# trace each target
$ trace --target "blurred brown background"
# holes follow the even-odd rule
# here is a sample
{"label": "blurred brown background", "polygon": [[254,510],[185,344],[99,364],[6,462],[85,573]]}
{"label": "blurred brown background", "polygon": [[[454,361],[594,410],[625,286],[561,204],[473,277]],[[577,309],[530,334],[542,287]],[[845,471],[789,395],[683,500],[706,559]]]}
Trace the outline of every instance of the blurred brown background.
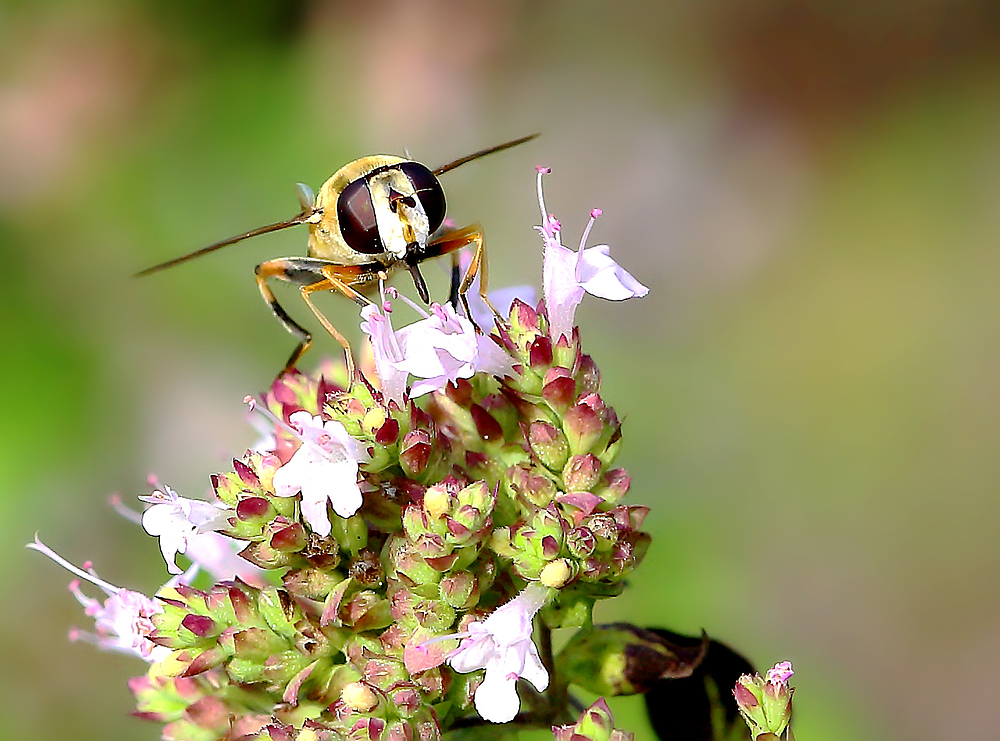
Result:
{"label": "blurred brown background", "polygon": [[[796,667],[797,734],[803,739],[993,739],[1000,686],[1000,497],[1000,10],[987,0],[660,2],[394,0],[326,2],[92,0],[86,3],[8,0],[0,5],[0,322],[3,331],[0,522],[6,606],[2,613],[1,738],[155,739],[160,728],[126,716],[133,706],[124,682],[144,665],[65,641],[66,629],[86,622],[64,586],[70,577],[21,546],[38,530],[46,541],[77,563],[90,557],[103,577],[122,586],[152,592],[166,577],[155,543],[106,508],[106,496],[146,494],[149,472],[194,497],[256,436],[243,419],[242,397],[265,386],[294,345],[256,294],[251,269],[265,258],[304,253],[304,233],[291,231],[264,237],[142,281],[128,278],[141,268],[295,212],[294,182],[318,185],[343,163],[370,152],[408,153],[432,166],[520,134],[543,131],[538,141],[445,175],[453,219],[486,225],[495,286],[541,275],[533,166],[550,165],[546,197],[573,245],[592,206],[605,210],[591,242],[609,242],[620,262],[653,289],[646,299],[615,305],[588,298],[578,315],[586,346],[605,372],[605,394],[626,420],[623,462],[634,474],[632,501],[650,504],[655,543],[630,592],[602,608],[601,618],[713,633],[764,665],[788,657]],[[635,698],[613,705],[623,724],[650,740]],[[356,311],[332,297],[323,304],[338,325],[355,331]],[[337,348],[322,336],[307,365]],[[291,312],[305,320],[306,310],[286,291]]]}

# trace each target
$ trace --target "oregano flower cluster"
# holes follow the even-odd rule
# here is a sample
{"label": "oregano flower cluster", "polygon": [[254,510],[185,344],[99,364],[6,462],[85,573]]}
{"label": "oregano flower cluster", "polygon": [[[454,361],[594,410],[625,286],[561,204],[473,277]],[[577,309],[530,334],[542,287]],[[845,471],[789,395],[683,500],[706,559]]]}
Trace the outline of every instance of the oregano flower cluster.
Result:
{"label": "oregano flower cluster", "polygon": [[[604,699],[580,713],[571,684],[609,695],[647,691],[654,681],[690,676],[712,645],[706,637],[688,649],[632,626],[593,626],[593,605],[620,593],[651,543],[641,526],[649,508],[628,502],[632,477],[614,464],[624,441],[622,423],[605,395],[598,364],[583,350],[573,314],[586,292],[615,300],[643,296],[647,289],[611,259],[607,246],[585,247],[596,209],[576,251],[561,245],[561,225],[545,211],[540,167],[538,185],[544,253],[543,299],[536,306],[518,299],[488,327],[448,305],[433,305],[421,320],[394,330],[391,302],[407,299],[383,287],[379,302],[363,310],[361,328],[370,337],[374,368],[355,378],[287,371],[249,405],[268,421],[266,439],[233,461],[232,470],[212,474],[210,499],[185,498],[164,485],[145,498],[146,511],[130,515],[158,540],[172,578],[151,598],[103,582],[92,569],[70,565],[39,541],[31,545],[77,574],[72,589],[96,624],[94,633],[74,632],[104,648],[126,651],[148,662],[148,672],[130,683],[140,716],[162,724],[164,739],[203,741],[215,739],[431,741],[456,728],[485,735],[494,724],[552,728],[557,738],[625,741],[631,735],[616,729]],[[553,653],[553,631],[566,628],[573,636],[559,656]],[[88,581],[106,594],[104,602],[81,593],[78,580]],[[752,700],[747,679],[737,688],[742,712]],[[784,731],[770,710],[761,732]],[[192,564],[185,572],[175,562],[182,553]]]}

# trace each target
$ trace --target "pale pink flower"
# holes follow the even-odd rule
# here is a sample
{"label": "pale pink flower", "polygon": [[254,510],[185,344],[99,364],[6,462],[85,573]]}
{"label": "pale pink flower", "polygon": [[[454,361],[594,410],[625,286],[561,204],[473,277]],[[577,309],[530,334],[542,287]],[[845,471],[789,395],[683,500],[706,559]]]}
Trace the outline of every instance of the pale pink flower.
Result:
{"label": "pale pink flower", "polygon": [[511,372],[511,361],[507,353],[488,337],[477,333],[470,320],[459,315],[451,305],[431,304],[431,315],[399,330],[396,335],[404,354],[403,367],[417,379],[411,386],[410,397],[414,398],[439,389],[461,378],[469,378],[479,372],[500,375]]}
{"label": "pale pink flower", "polygon": [[238,578],[248,584],[259,586],[266,584],[265,571],[245,560],[238,553],[246,544],[228,537],[218,532],[206,532],[196,534],[188,539],[186,554],[197,570],[188,572],[180,582],[190,584],[198,570],[204,570],[217,582],[228,581]]}
{"label": "pale pink flower", "polygon": [[313,531],[322,536],[330,535],[331,527],[327,512],[328,502],[340,517],[351,517],[363,503],[362,493],[358,485],[358,462],[365,456],[361,444],[350,436],[340,422],[328,421],[324,423],[321,416],[314,416],[305,410],[290,414],[289,423],[303,443],[289,461],[279,468],[272,479],[277,496],[290,497],[302,492],[301,510],[303,515]]}
{"label": "pale pink flower", "polygon": [[457,672],[466,673],[485,668],[485,678],[475,692],[474,700],[477,711],[486,720],[496,723],[507,723],[516,716],[520,706],[515,684],[518,678],[528,679],[540,692],[548,686],[549,677],[531,637],[534,616],[546,602],[548,590],[538,584],[532,583],[517,597],[498,608],[482,622],[476,621],[468,626],[459,647],[448,657],[448,662]]}
{"label": "pale pink flower", "polygon": [[[188,536],[184,554],[193,564],[186,571],[172,579],[168,584],[190,584],[203,569],[217,581],[227,581],[237,578],[251,585],[262,585],[266,583],[265,571],[247,561],[238,555],[244,544],[213,530]],[[110,504],[116,511],[131,522],[142,525],[142,513],[135,511],[124,505],[119,496],[110,497]]]}
{"label": "pale pink flower", "polygon": [[375,365],[378,372],[382,392],[387,401],[394,401],[401,409],[403,405],[408,373],[403,363],[404,355],[391,324],[388,311],[382,309],[389,304],[383,300],[383,307],[370,304],[364,307],[361,313],[364,320],[361,325],[361,329],[368,334],[371,340]]}
{"label": "pale pink flower", "polygon": [[152,617],[162,611],[161,607],[153,600],[140,593],[116,587],[100,579],[94,571],[81,569],[67,561],[46,546],[37,538],[26,547],[39,551],[80,578],[100,588],[108,596],[103,602],[82,593],[78,579],[73,580],[68,587],[84,608],[85,614],[95,619],[95,630],[93,634],[75,629],[70,632],[70,640],[83,640],[93,643],[102,649],[133,654],[151,663],[161,660],[171,651],[167,648],[154,644],[149,637],[155,629]]}
{"label": "pale pink flower", "polygon": [[507,353],[488,337],[477,333],[471,321],[457,313],[451,305],[431,304],[431,313],[420,320],[398,330],[394,331],[386,315],[373,306],[363,308],[364,322],[361,327],[371,336],[376,366],[386,398],[396,400],[401,406],[406,378],[411,375],[416,379],[408,391],[411,399],[445,387],[447,383],[470,377],[479,372],[500,375],[511,372],[511,362]]}
{"label": "pale pink flower", "polygon": [[777,686],[786,685],[788,681],[794,673],[791,662],[787,661],[783,661],[775,664],[772,668],[767,671],[765,678],[767,683]]}
{"label": "pale pink flower", "polygon": [[192,539],[199,535],[219,530],[228,526],[230,517],[236,515],[233,511],[219,504],[181,497],[169,487],[163,485],[162,490],[154,491],[152,495],[139,497],[140,500],[151,505],[141,515],[142,526],[148,534],[159,538],[160,548],[170,573],[179,575],[182,571],[176,564],[177,553],[186,554]]}
{"label": "pale pink flower", "polygon": [[542,187],[542,178],[549,168],[538,168],[537,183],[537,194],[543,224],[537,228],[542,235],[544,243],[543,270],[543,292],[550,325],[549,332],[554,341],[563,335],[570,337],[574,324],[575,311],[585,293],[615,301],[647,295],[648,290],[610,257],[608,244],[586,248],[585,244],[596,218],[602,214],[599,209],[592,210],[590,220],[583,233],[578,250],[574,251],[561,245],[561,224],[546,211]]}

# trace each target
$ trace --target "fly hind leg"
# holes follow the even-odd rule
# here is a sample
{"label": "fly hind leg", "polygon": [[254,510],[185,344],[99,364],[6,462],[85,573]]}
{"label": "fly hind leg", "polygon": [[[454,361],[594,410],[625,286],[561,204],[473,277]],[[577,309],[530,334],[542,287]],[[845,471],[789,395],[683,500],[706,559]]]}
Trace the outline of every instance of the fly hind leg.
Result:
{"label": "fly hind leg", "polygon": [[267,261],[256,267],[256,280],[262,295],[274,314],[288,331],[301,340],[286,363],[284,371],[293,368],[312,342],[311,334],[291,317],[277,301],[267,282],[270,277],[298,285],[303,300],[325,329],[344,348],[348,374],[349,384],[353,383],[355,367],[352,351],[346,339],[314,304],[310,294],[320,291],[332,291],[345,295],[361,305],[371,303],[353,287],[359,280],[364,271],[355,266],[338,266],[322,259],[291,257]]}
{"label": "fly hind leg", "polygon": [[267,261],[257,266],[255,270],[256,281],[261,294],[271,310],[287,331],[299,338],[299,342],[286,362],[282,372],[286,372],[294,368],[298,361],[311,344],[312,340],[311,334],[291,317],[277,301],[271,289],[267,284],[267,279],[273,277],[288,281],[286,260],[280,259]]}

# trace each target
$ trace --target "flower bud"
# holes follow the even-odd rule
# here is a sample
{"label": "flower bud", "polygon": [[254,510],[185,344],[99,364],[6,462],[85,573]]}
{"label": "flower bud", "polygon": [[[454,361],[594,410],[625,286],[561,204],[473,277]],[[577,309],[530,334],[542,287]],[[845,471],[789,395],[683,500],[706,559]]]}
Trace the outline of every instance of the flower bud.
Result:
{"label": "flower bud", "polygon": [[571,562],[566,559],[558,559],[547,564],[540,572],[539,581],[545,586],[553,588],[561,588],[572,578],[574,571]]}
{"label": "flower bud", "polygon": [[545,401],[554,409],[560,412],[564,411],[572,405],[577,395],[576,382],[569,370],[559,367],[549,368],[545,375],[543,380],[542,395]]}
{"label": "flower bud", "polygon": [[515,299],[511,305],[509,321],[512,331],[518,334],[529,333],[537,333],[540,327],[538,313],[531,307],[519,299]]}
{"label": "flower bud", "polygon": [[403,438],[400,448],[399,459],[405,473],[410,476],[417,476],[425,470],[429,462],[432,448],[430,435],[427,431],[418,429],[407,433]]}
{"label": "flower bud", "polygon": [[632,741],[634,735],[614,728],[613,716],[606,702],[602,697],[582,713],[576,724],[564,726],[553,726],[552,731],[557,741]]}
{"label": "flower bud", "polygon": [[500,441],[503,439],[503,430],[499,423],[485,408],[478,404],[472,404],[470,408],[470,413],[479,435],[485,442]]}
{"label": "flower bud", "polygon": [[552,425],[546,422],[537,421],[530,424],[528,432],[528,441],[533,451],[543,465],[551,471],[560,471],[566,464],[569,449],[568,442],[562,432]]}
{"label": "flower bud", "polygon": [[579,454],[590,452],[591,448],[598,442],[604,430],[604,425],[599,413],[590,406],[579,402],[565,413],[563,421],[563,427],[572,453]]}
{"label": "flower bud", "polygon": [[544,372],[552,364],[553,358],[553,350],[551,342],[547,336],[538,336],[531,344],[528,351],[529,357],[529,364],[532,370],[538,373]]}
{"label": "flower bud", "polygon": [[759,674],[745,674],[740,677],[732,691],[740,712],[749,727],[753,738],[759,739],[766,734],[781,735],[787,727],[791,717],[791,704],[793,689],[788,686],[788,680],[793,674],[790,662],[779,662],[766,673],[766,678],[762,679]]}
{"label": "flower bud", "polygon": [[375,691],[364,682],[353,682],[345,685],[341,692],[341,698],[345,705],[353,710],[360,712],[369,712],[377,706],[378,702],[378,697]]}
{"label": "flower bud", "polygon": [[582,492],[591,490],[600,480],[602,471],[602,465],[599,459],[592,454],[574,455],[567,462],[562,471],[562,478],[567,492]]}
{"label": "flower bud", "polygon": [[428,488],[424,496],[423,505],[424,510],[432,517],[436,519],[441,517],[451,509],[451,495],[445,486],[438,485]]}
{"label": "flower bud", "polygon": [[583,395],[597,393],[600,391],[601,379],[600,372],[596,364],[589,355],[581,354],[576,370],[575,377],[579,384],[580,394]]}

